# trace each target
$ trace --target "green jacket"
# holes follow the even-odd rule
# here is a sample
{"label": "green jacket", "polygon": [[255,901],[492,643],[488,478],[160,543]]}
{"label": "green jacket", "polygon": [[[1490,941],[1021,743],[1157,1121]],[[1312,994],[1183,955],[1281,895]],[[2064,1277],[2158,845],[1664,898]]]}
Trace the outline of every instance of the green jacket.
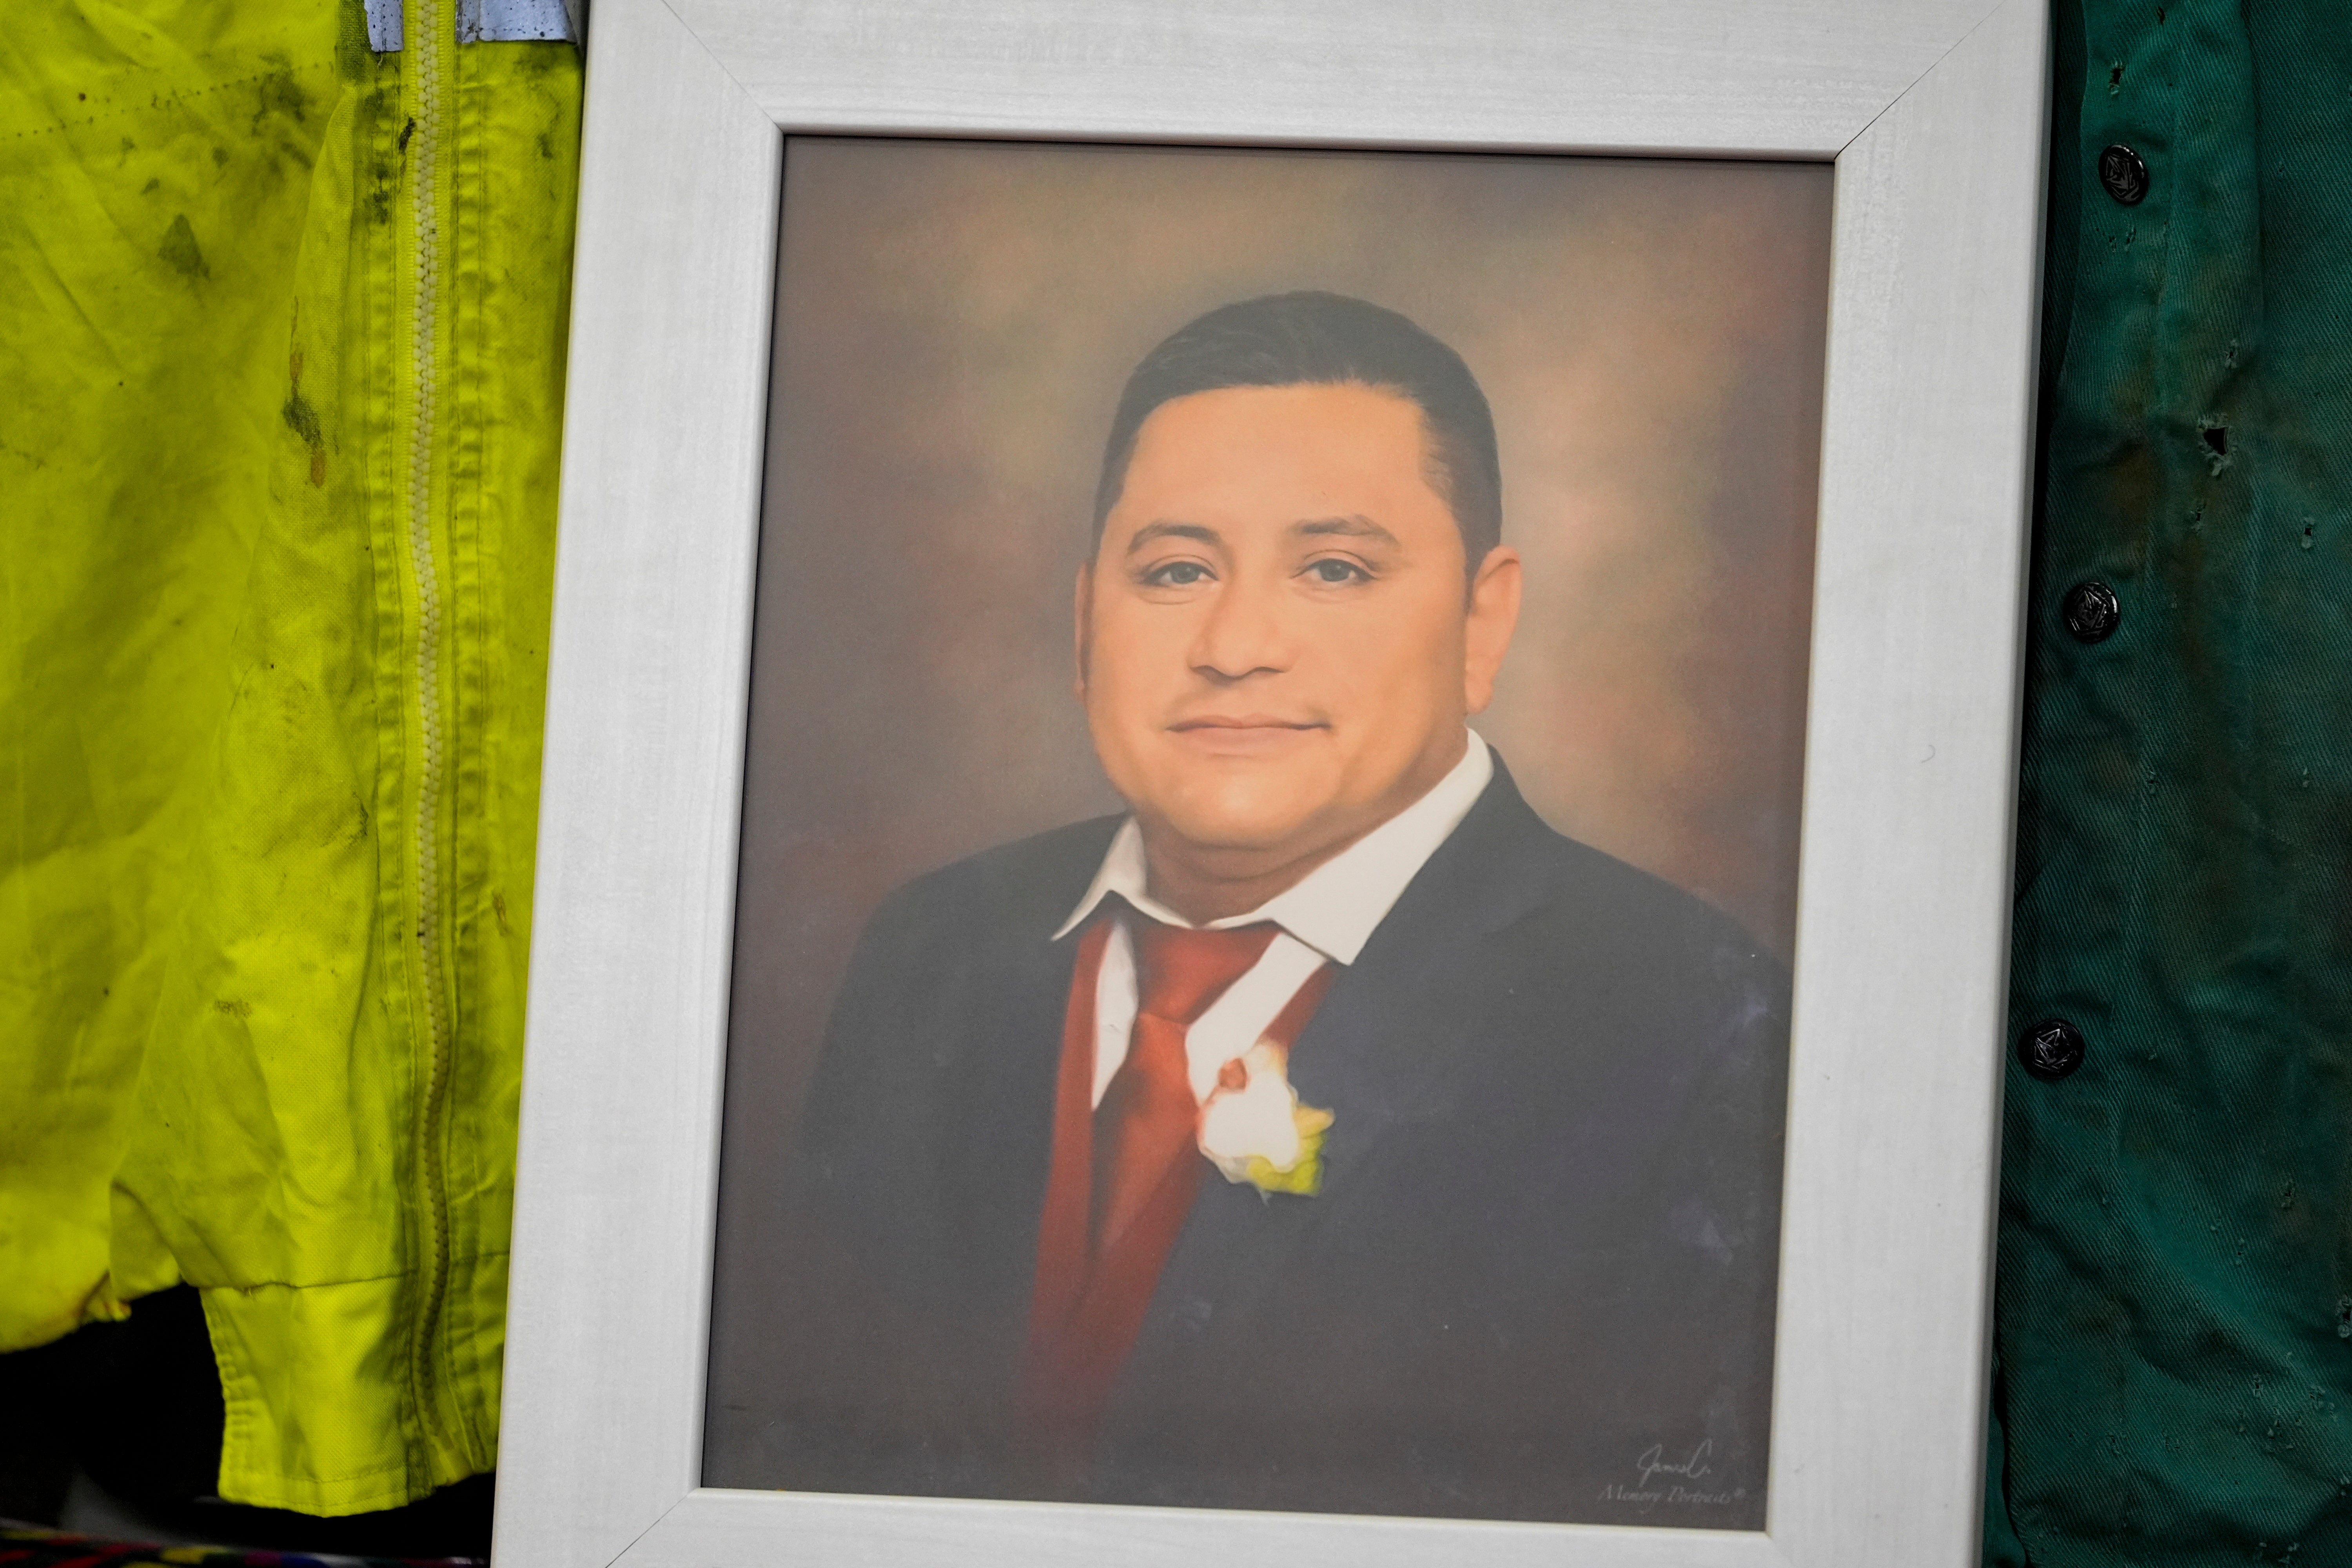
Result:
{"label": "green jacket", "polygon": [[404,48],[372,54],[359,3],[228,5],[215,0],[37,0],[10,7],[0,53],[0,1350],[40,1344],[180,1280],[200,1287],[228,1407],[219,1489],[230,1500],[333,1514],[394,1506],[494,1464],[581,78],[569,44],[457,45],[451,0],[408,0]]}
{"label": "green jacket", "polygon": [[[1997,1300],[1998,1395],[1988,1557],[2047,1565],[2352,1562],[2352,194],[2338,156],[2352,151],[2352,16],[2323,0],[2058,0],[2043,369],[2043,500],[2034,547],[2012,979],[2014,1031],[2063,1018],[2081,1035],[2082,1065],[2065,1077],[2009,1070]],[[2116,616],[2065,616],[2070,594],[2092,582],[2110,587]]]}

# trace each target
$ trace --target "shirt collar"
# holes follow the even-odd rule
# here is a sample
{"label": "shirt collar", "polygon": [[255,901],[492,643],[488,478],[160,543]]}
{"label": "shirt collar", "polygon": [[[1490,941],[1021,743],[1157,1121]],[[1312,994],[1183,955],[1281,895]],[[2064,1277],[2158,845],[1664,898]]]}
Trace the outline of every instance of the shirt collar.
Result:
{"label": "shirt collar", "polygon": [[[1209,929],[1230,929],[1269,921],[1336,963],[1351,963],[1414,876],[1469,812],[1493,776],[1492,756],[1483,739],[1471,731],[1463,758],[1420,799],[1368,833],[1289,889],[1248,913],[1206,922]],[[1131,815],[1120,826],[1084,897],[1055,935],[1056,941],[1087,921],[1105,898],[1115,893],[1141,914],[1174,927],[1192,925],[1147,892],[1147,866],[1140,830]]]}

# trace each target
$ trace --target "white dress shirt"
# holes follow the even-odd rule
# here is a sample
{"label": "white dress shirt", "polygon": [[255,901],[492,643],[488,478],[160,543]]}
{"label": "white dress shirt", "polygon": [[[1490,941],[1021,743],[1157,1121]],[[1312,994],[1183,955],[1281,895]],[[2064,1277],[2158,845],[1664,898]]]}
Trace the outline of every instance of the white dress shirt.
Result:
{"label": "white dress shirt", "polygon": [[[1413,877],[1465,817],[1492,778],[1493,765],[1486,742],[1473,731],[1462,759],[1423,796],[1252,912],[1205,922],[1207,929],[1232,929],[1270,921],[1280,930],[1256,964],[1228,988],[1192,1026],[1185,1038],[1188,1065],[1196,1100],[1207,1100],[1223,1065],[1247,1053],[1307,980],[1327,962],[1351,964]],[[1140,998],[1134,942],[1122,910],[1105,946],[1096,987],[1093,1101],[1097,1105],[1125,1056]],[[1115,892],[1138,912],[1174,927],[1193,925],[1150,896],[1141,832],[1131,816],[1119,827],[1091,885],[1055,937],[1077,928],[1107,896]]]}

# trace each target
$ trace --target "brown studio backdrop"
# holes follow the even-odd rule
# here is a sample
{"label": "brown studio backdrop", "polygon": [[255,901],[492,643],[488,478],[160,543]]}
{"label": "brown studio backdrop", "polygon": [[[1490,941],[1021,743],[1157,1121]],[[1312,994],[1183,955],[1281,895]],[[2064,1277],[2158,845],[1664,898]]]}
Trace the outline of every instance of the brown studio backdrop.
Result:
{"label": "brown studio backdrop", "polygon": [[1527,606],[1493,707],[1476,722],[1551,825],[1711,900],[1785,957],[1792,936],[1832,187],[1822,165],[794,138],[788,148],[746,779],[711,1373],[711,1485],[739,1448],[728,1411],[758,1382],[766,1283],[791,1260],[772,1255],[777,1175],[838,981],[866,916],[901,881],[974,851],[1120,806],[1098,772],[1072,689],[1071,576],[1084,555],[1102,440],[1125,377],[1152,343],[1198,313],[1232,300],[1298,288],[1333,289],[1402,310],[1462,353],[1494,406],[1504,474],[1505,536],[1527,559]]}

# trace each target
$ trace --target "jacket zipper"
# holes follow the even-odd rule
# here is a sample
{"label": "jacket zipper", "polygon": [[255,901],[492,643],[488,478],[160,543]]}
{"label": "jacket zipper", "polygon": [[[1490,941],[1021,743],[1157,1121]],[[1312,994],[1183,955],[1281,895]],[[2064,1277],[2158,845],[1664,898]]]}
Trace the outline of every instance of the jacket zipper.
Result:
{"label": "jacket zipper", "polygon": [[449,1070],[451,1036],[442,952],[442,875],[439,832],[447,737],[443,721],[441,696],[442,596],[436,559],[433,512],[441,295],[442,111],[446,11],[439,0],[407,0],[407,57],[415,74],[412,149],[413,301],[409,347],[414,384],[408,448],[406,502],[410,563],[417,617],[414,679],[422,742],[415,788],[415,844],[417,979],[424,994],[428,1065],[419,1121],[419,1163],[427,1268],[414,1326],[412,1365],[419,1418],[432,1450],[446,1446],[438,1410],[436,1338],[446,1290],[450,1248],[446,1178],[439,1130]]}

